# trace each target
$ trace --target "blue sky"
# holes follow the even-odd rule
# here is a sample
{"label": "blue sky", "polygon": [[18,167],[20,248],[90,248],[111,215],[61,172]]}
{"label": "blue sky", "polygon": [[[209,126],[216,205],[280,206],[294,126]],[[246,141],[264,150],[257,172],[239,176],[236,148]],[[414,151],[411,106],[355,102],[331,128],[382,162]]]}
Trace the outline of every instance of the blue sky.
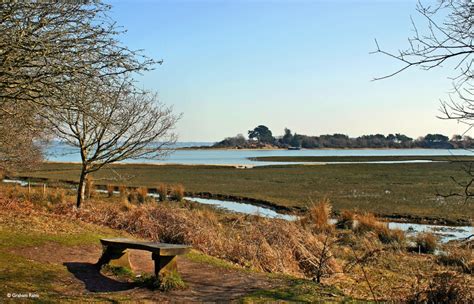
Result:
{"label": "blue sky", "polygon": [[287,127],[301,134],[315,135],[331,133],[342,133],[354,136],[371,133],[404,133],[413,137],[438,132],[450,135],[463,132],[465,127],[454,122],[437,119],[440,98],[445,97],[450,88],[450,80],[446,77],[455,74],[448,68],[426,72],[414,69],[387,80],[372,82],[372,78],[392,72],[400,65],[384,55],[369,55],[375,48],[374,37],[386,50],[396,50],[407,46],[407,37],[412,34],[410,15],[422,26],[415,10],[416,1],[318,1],[251,0],[139,1],[112,1],[111,17],[129,31],[120,37],[121,41],[132,49],[144,49],[144,54],[157,59],[164,59],[164,64],[138,78],[141,86],[158,92],[162,102],[174,106],[175,111],[184,113],[176,129],[181,141],[214,141],[246,131],[260,124],[266,124],[277,136]]}

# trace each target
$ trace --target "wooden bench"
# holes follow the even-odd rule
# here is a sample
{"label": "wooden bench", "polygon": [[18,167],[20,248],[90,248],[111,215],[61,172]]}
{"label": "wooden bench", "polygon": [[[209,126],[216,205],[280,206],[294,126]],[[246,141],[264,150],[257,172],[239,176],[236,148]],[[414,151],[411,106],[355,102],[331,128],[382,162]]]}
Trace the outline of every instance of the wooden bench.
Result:
{"label": "wooden bench", "polygon": [[155,242],[139,241],[131,239],[121,238],[113,238],[111,239],[101,239],[100,241],[103,247],[103,251],[102,255],[96,264],[99,269],[104,265],[109,263],[112,260],[119,259],[127,253],[127,249],[145,250],[151,252],[155,267],[154,271],[157,278],[158,278],[168,272],[177,271],[177,267],[176,256],[185,254],[189,252],[192,246],[175,244],[159,243]]}

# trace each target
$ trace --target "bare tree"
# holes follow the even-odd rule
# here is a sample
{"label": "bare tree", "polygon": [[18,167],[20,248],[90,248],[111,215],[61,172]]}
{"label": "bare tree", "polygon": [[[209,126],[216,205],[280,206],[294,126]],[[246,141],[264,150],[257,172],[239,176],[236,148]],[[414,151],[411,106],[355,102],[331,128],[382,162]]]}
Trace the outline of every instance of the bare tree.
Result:
{"label": "bare tree", "polygon": [[[38,124],[37,113],[44,111],[44,107],[60,108],[68,105],[59,97],[67,86],[85,77],[100,78],[150,70],[155,63],[162,63],[143,56],[140,51],[133,51],[119,43],[118,36],[123,32],[108,15],[110,6],[97,1],[1,1],[0,6],[0,110],[2,117],[0,121],[0,132],[16,129],[22,134],[40,135],[37,130],[44,125]],[[31,140],[15,137],[5,140],[11,133],[0,134],[2,154],[0,161],[6,166],[4,159],[17,159],[17,154],[7,155],[6,152],[16,152],[5,143],[26,146]],[[31,151],[36,150],[35,145],[30,145]],[[9,160],[9,166],[14,164]],[[18,141],[13,144],[10,140]]]}
{"label": "bare tree", "polygon": [[[383,51],[376,40],[377,50],[373,53],[380,53],[395,59],[403,64],[401,68],[387,75],[375,78],[377,80],[388,78],[398,74],[409,68],[418,67],[426,70],[441,67],[445,64],[449,65],[455,70],[454,74],[450,77],[453,89],[446,100],[441,101],[441,114],[438,118],[458,121],[467,125],[464,135],[474,127],[474,73],[473,69],[474,59],[474,2],[470,0],[439,0],[435,6],[430,6],[418,3],[417,10],[426,22],[427,26],[422,33],[412,19],[414,36],[408,39],[410,48],[395,53]],[[454,181],[464,188],[464,193],[451,193],[445,196],[453,196],[464,195],[468,198],[474,196],[470,188],[474,183],[474,177],[471,169],[463,170],[471,177],[471,181],[463,182]]]}
{"label": "bare tree", "polygon": [[68,86],[68,90],[64,90],[61,102],[67,103],[67,106],[42,114],[48,121],[54,134],[67,144],[79,149],[82,163],[76,205],[79,209],[84,198],[85,180],[89,174],[100,169],[105,165],[128,159],[151,158],[155,159],[164,156],[176,139],[173,129],[179,117],[172,113],[172,109],[156,102],[156,94],[136,91],[130,82],[125,79],[119,87],[106,84],[100,81],[85,79],[80,83]]}

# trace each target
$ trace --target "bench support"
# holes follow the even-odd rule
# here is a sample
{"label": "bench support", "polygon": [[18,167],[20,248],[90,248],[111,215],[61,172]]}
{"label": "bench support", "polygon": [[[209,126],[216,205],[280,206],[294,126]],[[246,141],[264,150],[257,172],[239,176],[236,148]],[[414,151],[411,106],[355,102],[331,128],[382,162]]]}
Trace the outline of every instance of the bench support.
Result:
{"label": "bench support", "polygon": [[108,246],[104,245],[102,255],[96,265],[96,266],[99,270],[102,266],[110,263],[111,265],[124,267],[132,269],[129,261],[129,257],[128,250],[124,249],[122,249],[112,246]]}
{"label": "bench support", "polygon": [[152,259],[154,260],[155,266],[155,275],[157,279],[171,272],[177,272],[177,260],[176,256],[162,256],[161,257],[159,253],[152,253]]}

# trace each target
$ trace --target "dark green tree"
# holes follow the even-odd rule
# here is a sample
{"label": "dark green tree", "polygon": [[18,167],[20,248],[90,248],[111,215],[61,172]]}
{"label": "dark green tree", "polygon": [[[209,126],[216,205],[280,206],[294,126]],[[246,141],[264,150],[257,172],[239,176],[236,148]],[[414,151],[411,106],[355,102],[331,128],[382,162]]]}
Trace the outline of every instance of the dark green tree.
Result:
{"label": "dark green tree", "polygon": [[254,130],[249,130],[248,133],[249,139],[253,139],[256,138],[259,142],[264,143],[274,143],[275,140],[269,128],[263,125],[260,125],[253,129]]}

